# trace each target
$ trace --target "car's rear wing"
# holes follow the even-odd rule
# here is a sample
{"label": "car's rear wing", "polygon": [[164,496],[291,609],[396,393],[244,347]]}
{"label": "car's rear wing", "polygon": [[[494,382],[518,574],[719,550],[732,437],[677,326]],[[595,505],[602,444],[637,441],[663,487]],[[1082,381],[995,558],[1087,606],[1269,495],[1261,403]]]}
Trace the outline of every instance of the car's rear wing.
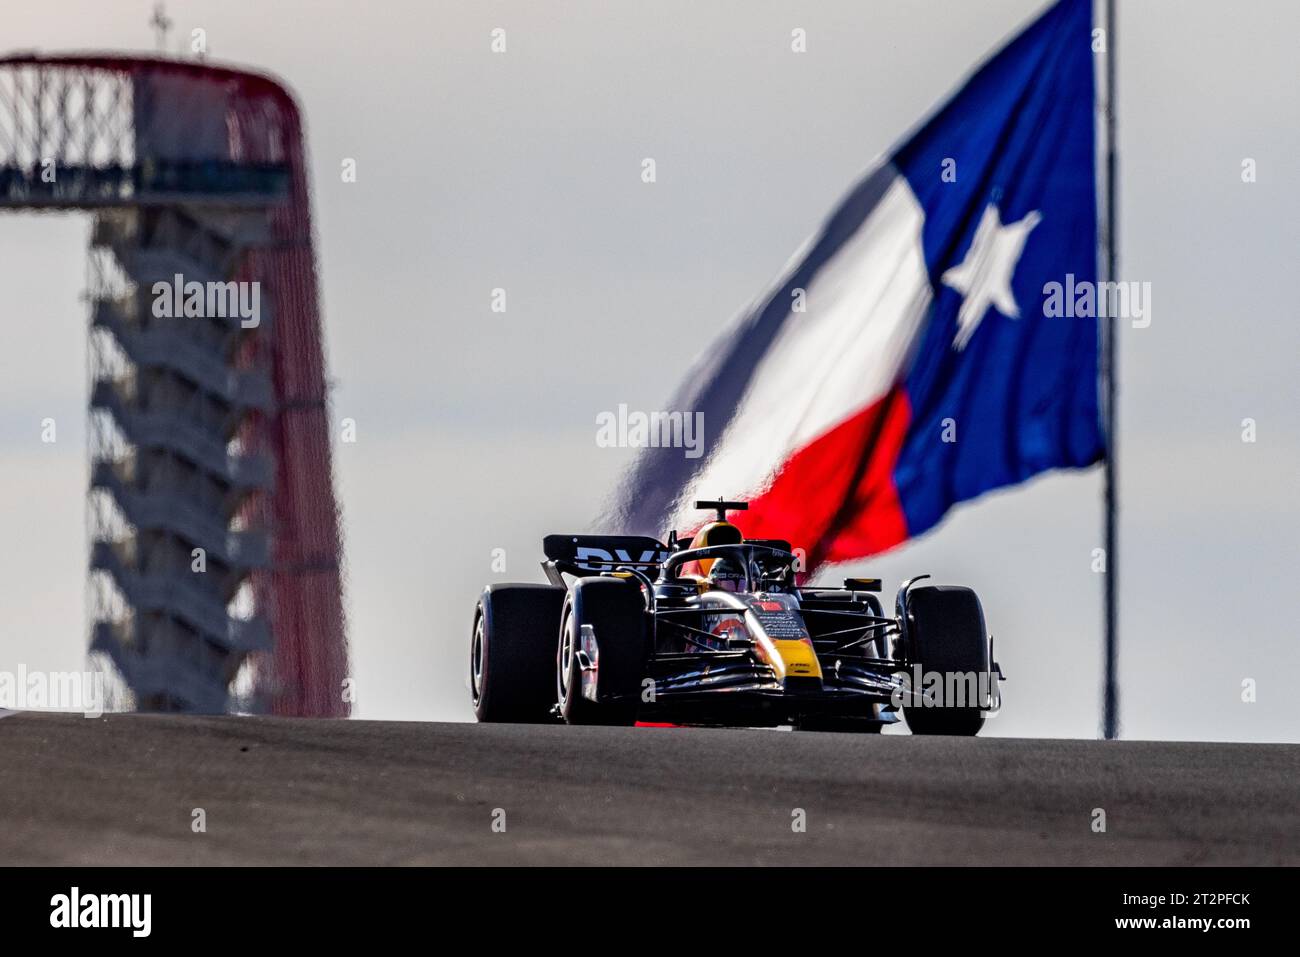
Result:
{"label": "car's rear wing", "polygon": [[547,560],[543,568],[550,569],[575,575],[590,574],[613,570],[620,566],[631,566],[652,576],[657,573],[660,564],[670,556],[670,550],[656,539],[646,536],[576,535],[555,534],[544,537],[543,548]]}

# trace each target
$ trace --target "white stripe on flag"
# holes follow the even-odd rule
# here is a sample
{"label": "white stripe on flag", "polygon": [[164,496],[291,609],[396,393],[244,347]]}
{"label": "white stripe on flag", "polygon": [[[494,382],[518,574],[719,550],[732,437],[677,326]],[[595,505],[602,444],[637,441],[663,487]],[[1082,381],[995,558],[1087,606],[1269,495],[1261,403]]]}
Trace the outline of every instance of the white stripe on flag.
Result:
{"label": "white stripe on flag", "polygon": [[896,174],[868,217],[818,273],[805,291],[806,312],[791,315],[761,360],[738,409],[723,437],[712,437],[708,462],[678,501],[669,527],[686,528],[698,523],[698,512],[690,506],[700,496],[757,497],[789,457],[845,420],[883,398],[900,377],[932,300],[922,244],[923,211],[905,178]]}

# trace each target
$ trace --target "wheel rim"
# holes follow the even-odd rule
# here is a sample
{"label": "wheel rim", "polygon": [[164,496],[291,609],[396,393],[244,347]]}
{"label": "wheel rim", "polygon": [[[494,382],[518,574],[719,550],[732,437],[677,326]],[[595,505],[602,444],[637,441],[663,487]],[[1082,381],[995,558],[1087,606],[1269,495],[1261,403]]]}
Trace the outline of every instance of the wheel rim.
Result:
{"label": "wheel rim", "polygon": [[483,620],[481,614],[476,621],[472,644],[471,663],[471,676],[472,694],[475,705],[481,700],[482,694],[483,660]]}
{"label": "wheel rim", "polygon": [[569,678],[572,666],[574,651],[574,646],[572,634],[572,617],[567,617],[560,636],[560,644],[557,662],[557,690],[561,703],[567,701],[569,686]]}

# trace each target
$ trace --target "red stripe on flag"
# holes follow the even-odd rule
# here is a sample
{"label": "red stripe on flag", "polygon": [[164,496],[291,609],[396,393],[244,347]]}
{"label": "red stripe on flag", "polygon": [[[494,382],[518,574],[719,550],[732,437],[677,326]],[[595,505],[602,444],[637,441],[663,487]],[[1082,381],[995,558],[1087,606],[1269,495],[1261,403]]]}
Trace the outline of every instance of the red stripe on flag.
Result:
{"label": "red stripe on flag", "polygon": [[769,488],[751,502],[748,511],[734,516],[746,538],[775,538],[788,540],[794,548],[805,550],[809,570],[825,563],[841,562],[888,550],[909,538],[906,521],[892,476],[911,418],[910,402],[902,388],[896,385],[887,395],[791,455]]}

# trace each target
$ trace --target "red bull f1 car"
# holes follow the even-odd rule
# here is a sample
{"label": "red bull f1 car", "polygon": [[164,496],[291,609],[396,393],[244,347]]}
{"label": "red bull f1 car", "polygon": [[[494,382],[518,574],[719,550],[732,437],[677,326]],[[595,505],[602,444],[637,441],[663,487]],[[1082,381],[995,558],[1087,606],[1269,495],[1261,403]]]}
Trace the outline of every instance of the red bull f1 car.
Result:
{"label": "red bull f1 car", "polygon": [[745,502],[698,502],[718,515],[685,543],[673,531],[667,544],[643,536],[551,535],[543,539],[545,584],[496,584],[486,587],[474,611],[469,685],[479,721],[627,725],[640,721],[695,725],[781,726],[812,730],[877,731],[903,717],[913,733],[975,735],[1000,700],[1001,669],[995,664],[980,602],[971,588],[923,584],[924,575],[900,586],[892,615],[884,614],[877,579],[847,579],[842,587],[799,585],[797,556],[786,541],[745,539],[726,512],[745,510]]}

